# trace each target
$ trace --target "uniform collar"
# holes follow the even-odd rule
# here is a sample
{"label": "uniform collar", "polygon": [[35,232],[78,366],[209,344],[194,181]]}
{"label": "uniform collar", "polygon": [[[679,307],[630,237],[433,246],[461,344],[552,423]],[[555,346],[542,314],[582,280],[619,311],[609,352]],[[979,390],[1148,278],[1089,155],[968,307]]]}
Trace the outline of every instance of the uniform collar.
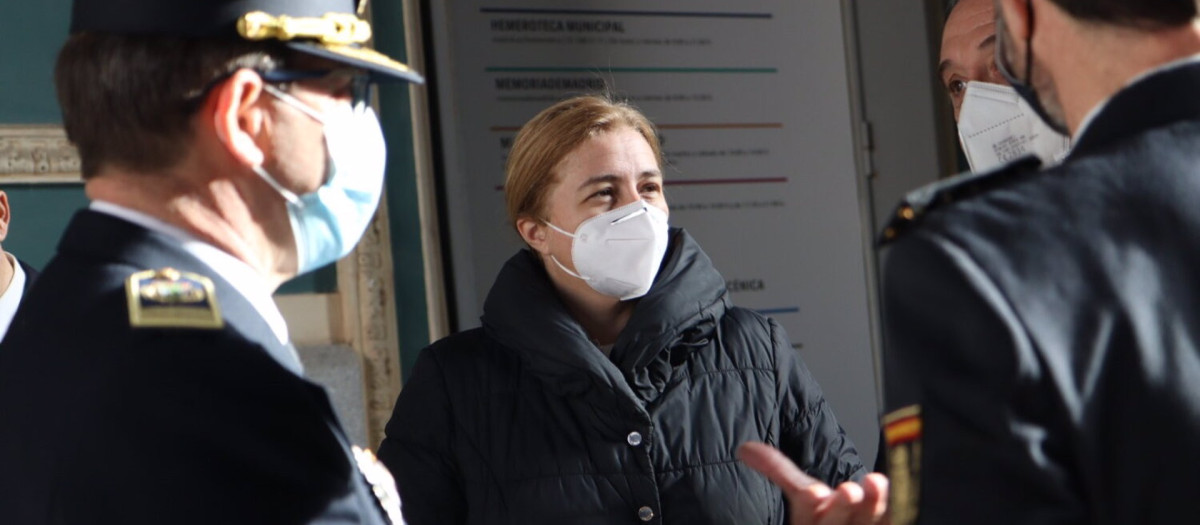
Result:
{"label": "uniform collar", "polygon": [[1198,54],[1157,67],[1134,78],[1120,91],[1094,108],[1084,120],[1076,134],[1075,141],[1070,158],[1114,141],[1154,128],[1180,121],[1200,118],[1200,97],[1195,96],[1200,90],[1200,54]]}
{"label": "uniform collar", "polygon": [[88,208],[94,211],[119,218],[149,230],[163,234],[177,241],[182,249],[208,266],[230,284],[239,294],[245,298],[268,325],[281,345],[288,345],[289,337],[286,322],[271,296],[271,291],[262,284],[263,278],[248,264],[179,228],[146,214],[112,203],[98,200],[92,202]]}

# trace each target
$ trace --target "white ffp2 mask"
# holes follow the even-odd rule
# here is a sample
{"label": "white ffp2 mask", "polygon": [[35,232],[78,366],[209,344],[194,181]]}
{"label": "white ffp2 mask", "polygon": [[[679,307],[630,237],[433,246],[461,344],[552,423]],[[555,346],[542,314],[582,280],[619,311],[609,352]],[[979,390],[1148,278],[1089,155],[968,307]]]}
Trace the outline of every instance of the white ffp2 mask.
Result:
{"label": "white ffp2 mask", "polygon": [[669,232],[667,217],[663,211],[643,201],[637,201],[584,220],[573,234],[546,222],[552,229],[572,238],[572,259],[578,273],[571,271],[551,255],[551,259],[566,273],[582,280],[599,293],[624,300],[641,297],[649,291],[667,248]]}
{"label": "white ffp2 mask", "polygon": [[1029,154],[1037,155],[1046,166],[1057,164],[1070,150],[1071,142],[1069,137],[1059,134],[1042,121],[1013,88],[995,84],[971,81],[967,85],[957,124],[960,141],[972,172],[980,172],[992,169]]}

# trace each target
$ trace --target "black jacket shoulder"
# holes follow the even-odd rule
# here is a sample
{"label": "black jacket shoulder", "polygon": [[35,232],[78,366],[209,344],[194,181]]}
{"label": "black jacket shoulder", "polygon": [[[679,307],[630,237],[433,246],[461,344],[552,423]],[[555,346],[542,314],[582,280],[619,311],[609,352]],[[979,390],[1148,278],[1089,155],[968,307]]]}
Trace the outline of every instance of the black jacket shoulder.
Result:
{"label": "black jacket shoulder", "polygon": [[975,173],[966,172],[954,177],[933,183],[908,193],[896,207],[878,240],[879,244],[884,245],[891,243],[922,222],[926,215],[942,207],[978,196],[994,190],[1015,184],[1028,178],[1030,174],[1036,173],[1042,164],[1038,157],[1029,155],[987,172]]}

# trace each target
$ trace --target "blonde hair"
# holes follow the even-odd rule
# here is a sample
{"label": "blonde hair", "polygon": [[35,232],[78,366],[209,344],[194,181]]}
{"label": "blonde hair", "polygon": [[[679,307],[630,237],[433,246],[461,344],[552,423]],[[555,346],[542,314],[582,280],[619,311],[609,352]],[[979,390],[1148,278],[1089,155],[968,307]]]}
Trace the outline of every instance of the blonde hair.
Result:
{"label": "blonde hair", "polygon": [[662,165],[661,147],[655,127],[641,112],[626,102],[616,101],[606,95],[584,95],[561,101],[539,113],[520,129],[511,148],[506,166],[506,177],[504,186],[507,209],[510,222],[515,228],[518,219],[524,217],[543,219],[550,188],[558,181],[554,169],[565,157],[588,139],[623,126],[628,126],[643,136],[653,151],[660,169]]}

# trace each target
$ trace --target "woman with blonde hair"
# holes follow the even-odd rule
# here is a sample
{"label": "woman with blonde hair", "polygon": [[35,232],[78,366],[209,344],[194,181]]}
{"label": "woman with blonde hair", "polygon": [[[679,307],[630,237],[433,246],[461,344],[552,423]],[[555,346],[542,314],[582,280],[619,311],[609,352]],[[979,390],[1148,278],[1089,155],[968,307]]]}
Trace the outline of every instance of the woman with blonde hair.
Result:
{"label": "woman with blonde hair", "polygon": [[654,126],[633,107],[598,96],[582,96],[558,103],[532,118],[517,134],[506,168],[505,194],[510,221],[527,245],[503,266],[486,300],[480,328],[453,335],[424,349],[396,405],[379,455],[396,477],[409,525],[479,523],[730,523],[745,524],[784,523],[784,498],[768,481],[736,460],[738,445],[753,440],[774,445],[812,476],[830,485],[861,478],[866,472],[818,387],[776,321],[731,304],[723,279],[691,236],[668,226],[669,209],[663,192],[662,155]]}

